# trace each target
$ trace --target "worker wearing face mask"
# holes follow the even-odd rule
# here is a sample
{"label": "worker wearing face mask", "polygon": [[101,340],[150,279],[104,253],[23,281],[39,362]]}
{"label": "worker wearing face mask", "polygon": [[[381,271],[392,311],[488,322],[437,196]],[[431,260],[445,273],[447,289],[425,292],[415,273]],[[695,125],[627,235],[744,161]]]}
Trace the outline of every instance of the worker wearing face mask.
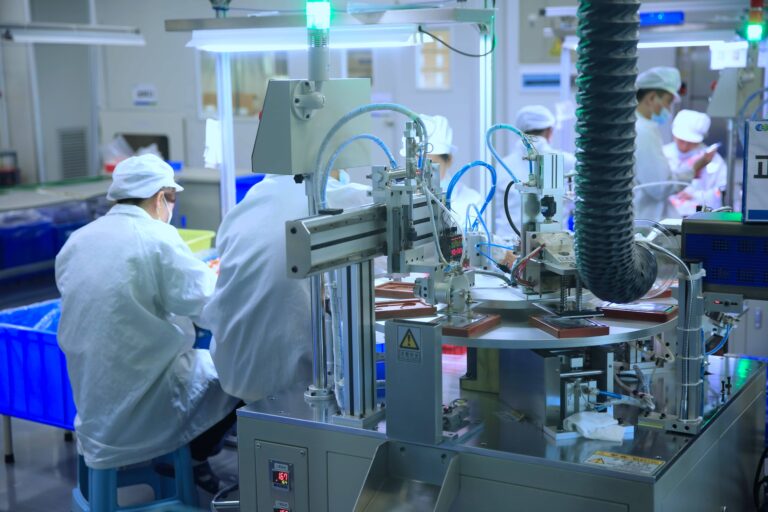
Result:
{"label": "worker wearing face mask", "polygon": [[[309,216],[305,185],[296,183],[293,176],[270,175],[250,190],[246,197],[227,214],[218,231],[216,246],[220,256],[220,273],[213,298],[205,309],[202,324],[213,332],[211,351],[224,390],[248,403],[283,391],[302,383],[306,384],[311,375],[312,353],[309,280],[289,278],[286,256],[285,222]],[[340,172],[337,179],[330,177],[326,189],[329,208],[348,208],[372,203],[369,186],[348,182],[344,172]]]}
{"label": "worker wearing face mask", "polygon": [[222,437],[235,420],[234,409],[238,401],[222,391],[209,351],[193,349],[195,333],[191,318],[198,316],[214,291],[216,275],[193,254],[170,224],[176,193],[184,189],[175,183],[173,169],[153,154],[124,159],[115,170],[107,198],[118,203],[106,215],[73,233],[56,258],[56,281],[63,300],[57,340],[66,357],[77,413],[75,424],[79,450],[88,466],[97,469],[113,468],[149,460],[190,444],[197,484],[211,492],[218,490],[218,481],[206,460],[220,448]]}
{"label": "worker wearing face mask", "polygon": [[[686,166],[691,166],[708,148],[702,143],[708,132],[712,121],[707,114],[689,110],[682,110],[676,115],[672,125],[673,142],[665,145],[663,149],[672,169],[676,169]],[[722,207],[722,191],[726,188],[727,178],[727,167],[725,162],[719,154],[715,153],[712,160],[699,175],[689,186],[668,198],[679,215],[686,216],[696,213],[696,207],[700,205],[714,209]]]}
{"label": "worker wearing face mask", "polygon": [[683,162],[678,168],[672,168],[664,153],[660,126],[668,122],[671,117],[670,107],[675,99],[679,99],[678,92],[681,85],[680,73],[677,69],[669,67],[656,67],[639,74],[636,81],[637,90],[635,168],[634,211],[635,218],[657,221],[676,214],[668,200],[669,196],[677,192],[682,187],[670,181],[690,181],[699,177],[702,170],[711,162],[715,151],[705,152],[691,163]]}
{"label": "worker wearing face mask", "polygon": [[[560,151],[550,146],[556,123],[555,117],[549,109],[542,105],[530,105],[520,109],[516,116],[514,126],[526,134],[538,153],[559,153],[564,155],[564,172],[571,172],[575,167],[576,161],[573,154]],[[504,198],[506,189],[511,179],[508,172],[500,166],[497,172],[498,178],[494,201],[496,205],[495,222],[495,234],[503,238],[511,238],[514,233],[509,223],[504,210]],[[529,175],[530,163],[526,158],[528,153],[522,141],[518,139],[514,143],[512,152],[503,159],[504,163],[514,174],[518,180],[526,181]],[[519,223],[521,219],[521,203],[520,194],[514,189],[510,191],[508,204],[510,215],[515,223]]]}

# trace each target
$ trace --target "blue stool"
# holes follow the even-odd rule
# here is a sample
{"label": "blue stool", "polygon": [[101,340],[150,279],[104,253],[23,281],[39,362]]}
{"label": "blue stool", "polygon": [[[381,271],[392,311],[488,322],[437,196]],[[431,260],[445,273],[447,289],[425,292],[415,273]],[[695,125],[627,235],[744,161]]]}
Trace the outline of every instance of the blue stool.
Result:
{"label": "blue stool", "polygon": [[[78,486],[72,490],[72,512],[147,512],[185,510],[189,507],[197,507],[198,503],[197,493],[192,471],[191,458],[188,446],[184,446],[176,451],[148,462],[120,468],[100,470],[87,467],[82,456],[78,456],[78,466],[77,470]],[[150,485],[155,495],[154,501],[128,507],[120,507],[117,502],[117,488],[140,484]],[[174,468],[175,477],[167,477],[158,473],[154,468],[157,463],[167,464]]]}

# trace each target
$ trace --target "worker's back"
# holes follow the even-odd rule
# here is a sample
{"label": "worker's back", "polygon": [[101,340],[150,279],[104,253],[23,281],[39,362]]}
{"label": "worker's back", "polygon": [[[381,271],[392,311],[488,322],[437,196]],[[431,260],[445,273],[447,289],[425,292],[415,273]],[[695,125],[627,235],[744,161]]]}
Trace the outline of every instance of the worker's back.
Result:
{"label": "worker's back", "polygon": [[138,206],[118,204],[106,215],[73,234],[58,256],[56,262],[57,284],[62,296],[62,313],[58,334],[59,343],[65,354],[78,413],[75,424],[79,441],[87,463],[93,467],[111,467],[145,460],[177,448],[191,439],[187,432],[197,434],[212,423],[194,407],[205,398],[212,417],[235,403],[220,391],[209,356],[193,349],[194,331],[190,316],[199,315],[213,290],[215,277],[203,263],[196,260],[173,227],[152,218]]}

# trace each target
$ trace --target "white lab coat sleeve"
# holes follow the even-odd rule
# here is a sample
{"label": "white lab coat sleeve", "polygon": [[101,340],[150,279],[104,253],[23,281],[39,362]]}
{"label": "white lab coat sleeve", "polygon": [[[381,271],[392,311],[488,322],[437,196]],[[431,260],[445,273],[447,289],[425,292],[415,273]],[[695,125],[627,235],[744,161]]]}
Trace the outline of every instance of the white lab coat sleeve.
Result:
{"label": "white lab coat sleeve", "polygon": [[172,235],[167,244],[160,248],[158,277],[161,300],[168,312],[178,315],[197,318],[212,296],[215,288],[216,275],[206,264],[195,256],[179,236],[175,229],[169,226],[169,231]]}
{"label": "white lab coat sleeve", "polygon": [[[636,144],[637,146],[635,154],[636,160],[636,167],[635,180],[638,185],[674,180],[689,181],[693,178],[693,170],[684,165],[674,171],[670,166],[668,158],[664,154],[660,137],[651,130],[638,127]],[[646,187],[638,190],[643,194],[659,201],[666,201],[667,197],[679,190],[681,187],[671,184]]]}

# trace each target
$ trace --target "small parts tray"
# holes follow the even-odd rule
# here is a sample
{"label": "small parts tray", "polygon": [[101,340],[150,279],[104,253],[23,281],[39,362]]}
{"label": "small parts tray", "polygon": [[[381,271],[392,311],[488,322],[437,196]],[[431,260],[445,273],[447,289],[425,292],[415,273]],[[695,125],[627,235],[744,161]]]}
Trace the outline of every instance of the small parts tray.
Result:
{"label": "small parts tray", "polygon": [[436,314],[436,307],[426,303],[422,299],[413,298],[406,300],[396,300],[376,303],[375,308],[375,316],[376,320],[383,320],[397,318],[409,318],[426,316],[430,316]]}
{"label": "small parts tray", "polygon": [[408,299],[414,299],[414,283],[391,281],[379,285],[375,287],[375,296],[379,298]]}

